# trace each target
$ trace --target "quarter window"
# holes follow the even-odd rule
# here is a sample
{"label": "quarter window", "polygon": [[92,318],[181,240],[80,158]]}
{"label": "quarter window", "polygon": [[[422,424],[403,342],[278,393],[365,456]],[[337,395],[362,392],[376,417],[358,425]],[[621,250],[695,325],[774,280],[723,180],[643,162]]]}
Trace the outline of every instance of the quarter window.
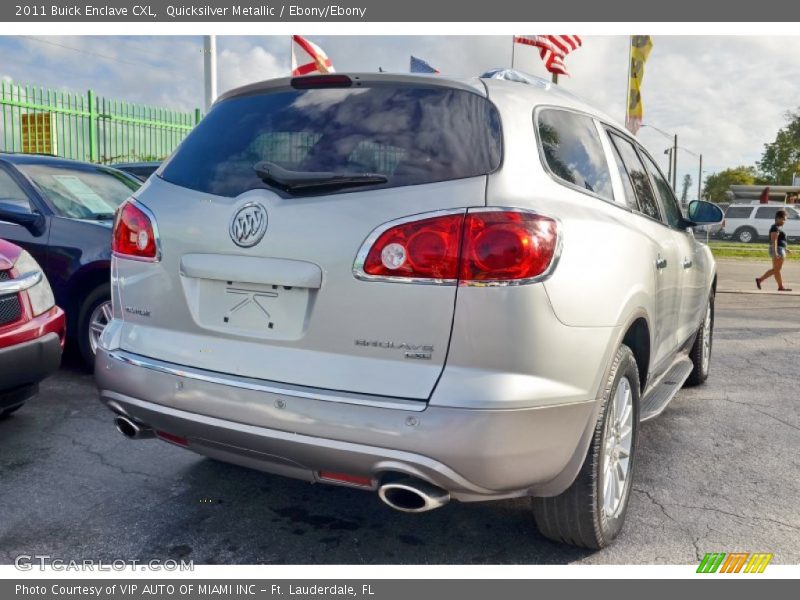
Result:
{"label": "quarter window", "polygon": [[776,212],[782,207],[774,206],[769,206],[765,207],[761,207],[757,209],[755,217],[757,219],[763,219],[774,220]]}
{"label": "quarter window", "polygon": [[549,170],[558,178],[570,184],[594,193],[606,199],[613,200],[613,193],[608,163],[593,119],[585,115],[559,110],[548,109],[540,112],[538,118],[539,141]]}
{"label": "quarter window", "polygon": [[651,186],[648,175],[642,162],[632,143],[616,134],[610,134],[611,140],[623,162],[628,175],[637,200],[640,212],[656,220],[661,220],[658,204]]}

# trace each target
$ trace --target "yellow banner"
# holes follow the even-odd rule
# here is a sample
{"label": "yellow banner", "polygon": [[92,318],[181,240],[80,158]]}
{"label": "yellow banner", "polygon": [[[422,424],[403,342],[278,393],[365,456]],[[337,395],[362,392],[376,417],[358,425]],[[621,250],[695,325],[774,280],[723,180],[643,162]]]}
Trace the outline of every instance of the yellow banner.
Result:
{"label": "yellow banner", "polygon": [[626,127],[635,135],[642,124],[643,114],[643,109],[641,93],[641,88],[645,64],[653,46],[651,36],[630,36],[630,67],[628,93],[628,104],[626,118]]}

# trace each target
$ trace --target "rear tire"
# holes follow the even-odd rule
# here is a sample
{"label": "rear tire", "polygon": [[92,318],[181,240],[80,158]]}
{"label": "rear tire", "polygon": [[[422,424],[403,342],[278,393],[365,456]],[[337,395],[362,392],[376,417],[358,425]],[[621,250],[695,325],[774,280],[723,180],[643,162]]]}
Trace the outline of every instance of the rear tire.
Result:
{"label": "rear tire", "polygon": [[743,227],[735,231],[733,238],[742,243],[752,243],[757,241],[757,232],[753,228],[749,227]]}
{"label": "rear tire", "polygon": [[703,321],[700,326],[696,336],[694,344],[689,354],[691,360],[693,365],[693,369],[683,387],[692,387],[700,385],[704,383],[708,377],[710,366],[710,361],[713,339],[714,309],[714,294],[710,294]]}
{"label": "rear tire", "polygon": [[81,305],[79,312],[79,317],[76,332],[77,342],[81,357],[86,368],[90,371],[94,370],[95,351],[92,336],[96,336],[99,331],[92,332],[93,327],[96,331],[99,323],[103,321],[103,306],[111,307],[110,284],[102,284],[96,288],[89,294]]}
{"label": "rear tire", "polygon": [[541,534],[554,541],[592,549],[598,549],[608,546],[620,531],[624,522],[631,490],[638,436],[640,388],[637,364],[631,349],[623,345],[617,350],[603,394],[603,403],[588,452],[577,478],[569,488],[558,496],[532,499],[534,517]]}

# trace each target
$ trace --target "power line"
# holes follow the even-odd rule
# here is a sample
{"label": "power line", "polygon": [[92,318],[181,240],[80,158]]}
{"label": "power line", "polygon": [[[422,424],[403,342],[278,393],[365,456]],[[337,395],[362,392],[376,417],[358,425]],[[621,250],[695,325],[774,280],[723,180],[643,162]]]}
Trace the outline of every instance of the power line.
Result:
{"label": "power line", "polygon": [[[126,64],[136,66],[145,66],[149,69],[157,68],[154,65],[140,61],[133,61],[119,58],[83,49],[70,46],[56,42],[32,36],[19,36],[19,37],[44,44],[58,47],[87,55],[120,64]],[[167,70],[177,74],[177,71],[170,69],[165,69],[158,65],[158,70]]]}

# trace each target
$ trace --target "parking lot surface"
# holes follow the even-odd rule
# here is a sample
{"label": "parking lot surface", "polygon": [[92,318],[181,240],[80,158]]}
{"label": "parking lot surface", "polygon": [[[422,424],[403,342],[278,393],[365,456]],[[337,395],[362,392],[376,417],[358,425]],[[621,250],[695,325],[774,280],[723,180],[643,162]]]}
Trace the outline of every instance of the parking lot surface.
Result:
{"label": "parking lot surface", "polygon": [[[308,484],[216,462],[156,440],[129,441],[114,430],[111,413],[98,402],[92,377],[70,361],[41,386],[41,394],[8,420],[0,421],[0,564],[12,563],[19,554],[45,554],[65,560],[172,559],[194,560],[198,564],[306,563],[310,564],[569,563],[610,564],[697,563],[706,552],[773,552],[775,563],[800,563],[800,374],[800,297],[722,293],[717,296],[717,313],[711,374],[705,386],[681,392],[660,417],[643,425],[631,503],[623,533],[610,548],[594,553],[548,542],[537,533],[526,500],[470,504],[452,503],[428,514],[408,515],[392,511],[372,494],[339,487]],[[747,281],[747,269],[760,270],[763,264],[748,267],[720,265],[720,289],[728,271]]]}

